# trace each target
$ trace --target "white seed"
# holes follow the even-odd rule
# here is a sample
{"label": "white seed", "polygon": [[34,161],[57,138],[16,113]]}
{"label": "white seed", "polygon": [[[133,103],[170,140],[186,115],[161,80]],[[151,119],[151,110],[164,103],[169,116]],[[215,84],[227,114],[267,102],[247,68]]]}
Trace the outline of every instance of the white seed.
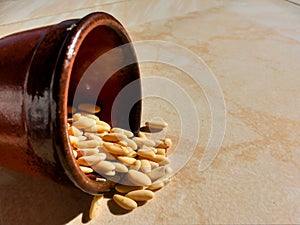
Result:
{"label": "white seed", "polygon": [[[166,157],[161,161],[159,163],[160,166],[164,166],[170,164],[170,159]],[[156,158],[157,160],[157,155]]]}
{"label": "white seed", "polygon": [[139,137],[143,139],[147,139],[147,137],[145,133],[141,132],[138,133],[138,137]]}
{"label": "white seed", "polygon": [[127,178],[129,182],[130,181],[133,185],[140,186],[148,186],[152,184],[150,183],[152,183],[150,178],[145,174],[141,172],[134,170],[129,170],[127,174]]}
{"label": "white seed", "polygon": [[151,160],[158,163],[166,161],[166,157],[162,155],[155,155],[155,157],[151,158]]}
{"label": "white seed", "polygon": [[103,140],[102,142],[102,138],[101,138],[97,135],[93,133],[87,133],[87,131],[84,135],[91,140],[94,140],[98,142],[100,146],[101,144],[102,146]]}
{"label": "white seed", "polygon": [[106,182],[108,180],[105,178],[97,177],[95,180],[95,181],[100,182]]}
{"label": "white seed", "polygon": [[101,133],[109,131],[110,126],[109,128],[106,126],[101,125],[97,124],[96,125],[86,128],[85,127],[85,131],[90,132],[97,132]]}
{"label": "white seed", "polygon": [[101,108],[99,106],[92,104],[87,103],[83,103],[78,105],[78,110],[83,111],[90,113],[96,113],[100,112]]}
{"label": "white seed", "polygon": [[107,123],[105,121],[97,120],[96,123],[97,125],[101,125],[99,126],[105,127],[105,128],[107,132],[111,130],[111,126]]}
{"label": "white seed", "polygon": [[117,159],[115,156],[107,151],[106,150],[103,146],[99,146],[98,149],[98,151],[106,154],[106,158],[107,160],[111,160],[112,161]]}
{"label": "white seed", "polygon": [[81,116],[78,121],[73,122],[73,126],[77,127],[79,129],[83,129],[91,127],[96,125],[96,121],[90,118],[83,116]]}
{"label": "white seed", "polygon": [[93,171],[93,169],[89,167],[83,166],[79,166],[82,172],[87,174],[88,173],[92,173]]}
{"label": "white seed", "polygon": [[69,136],[69,140],[71,145],[74,146],[77,144],[78,140],[78,138],[74,136],[70,135]]}
{"label": "white seed", "polygon": [[121,162],[127,166],[130,166],[134,164],[136,160],[137,159],[125,156],[119,156],[117,159]]}
{"label": "white seed", "polygon": [[129,153],[125,156],[135,158],[137,156],[137,152],[132,150],[129,150]]}
{"label": "white seed", "polygon": [[159,167],[159,164],[155,162],[151,161],[149,161],[150,165],[151,165],[151,169],[155,169],[155,168]]}
{"label": "white seed", "polygon": [[148,190],[136,190],[132,191],[126,194],[125,197],[127,197],[136,201],[147,201],[153,198],[154,197],[154,193],[152,191]]}
{"label": "white seed", "polygon": [[120,141],[116,143],[118,144],[125,147],[128,146],[127,142],[123,140],[124,141]]}
{"label": "white seed", "polygon": [[98,146],[99,145],[98,141],[92,140],[87,140],[85,141],[80,141],[76,143],[75,142],[75,147],[80,148],[94,148]]}
{"label": "white seed", "polygon": [[166,122],[162,121],[148,121],[144,123],[146,124],[145,125],[151,129],[151,128],[156,129],[163,129],[167,127],[168,125]]}
{"label": "white seed", "polygon": [[78,155],[77,151],[76,150],[72,150],[74,158],[76,159]]}
{"label": "white seed", "polygon": [[113,142],[117,142],[122,141],[127,139],[127,136],[123,134],[117,133],[110,133],[105,135],[101,138],[105,141]]}
{"label": "white seed", "polygon": [[71,126],[68,131],[69,131],[69,134],[72,135],[76,137],[84,135],[82,134],[84,133],[77,128],[78,127],[72,126]]}
{"label": "white seed", "polygon": [[115,166],[115,171],[118,172],[123,173],[127,173],[128,172],[128,168],[123,164],[118,162],[112,162]]}
{"label": "white seed", "polygon": [[136,160],[130,167],[129,169],[136,170],[138,171],[141,167],[141,160]]}
{"label": "white seed", "polygon": [[155,146],[155,142],[153,140],[140,138],[141,137],[134,137],[132,140],[139,146],[137,147],[141,147],[140,148],[144,146],[145,145],[149,147],[153,147]]}
{"label": "white seed", "polygon": [[98,149],[99,148],[84,148],[80,149],[77,149],[77,153],[81,154],[81,156],[88,156],[97,154],[99,152]]}
{"label": "white seed", "polygon": [[141,172],[148,173],[152,172],[151,171],[151,166],[149,161],[145,159],[142,159],[141,162],[141,169],[140,167]]}
{"label": "white seed", "polygon": [[168,169],[168,171],[166,166],[162,166],[157,168],[156,168],[151,171],[151,172],[147,174],[150,178],[153,182],[154,181],[163,177],[168,173],[166,172],[171,170]]}
{"label": "white seed", "polygon": [[123,134],[127,136],[127,138],[130,138],[134,136],[134,135],[131,131],[120,128],[114,127],[116,128],[112,128],[111,131],[111,132],[116,133],[118,133]]}
{"label": "white seed", "polygon": [[128,210],[132,210],[136,208],[137,207],[137,203],[133,200],[131,199],[118,194],[115,194],[113,197],[114,201],[122,208]]}
{"label": "white seed", "polygon": [[104,153],[98,153],[94,155],[84,156],[83,156],[77,159],[78,164],[80,165],[87,166],[92,166],[100,162],[101,161],[105,160],[106,156],[106,154]]}
{"label": "white seed", "polygon": [[105,174],[115,170],[115,165],[108,161],[100,161],[100,162],[92,166],[92,167],[97,173],[101,175],[101,174]]}
{"label": "white seed", "polygon": [[78,121],[81,117],[82,115],[80,113],[77,113],[73,114],[73,122],[76,121]]}
{"label": "white seed", "polygon": [[139,190],[144,188],[141,186],[134,186],[119,184],[118,184],[115,186],[115,190],[119,192],[120,193],[127,193],[134,190]]}
{"label": "white seed", "polygon": [[157,150],[156,154],[165,156],[166,154],[166,150],[163,148],[158,148],[155,150]]}
{"label": "white seed", "polygon": [[103,145],[108,152],[116,155],[127,155],[129,152],[129,150],[125,147],[112,143],[104,142]]}
{"label": "white seed", "polygon": [[128,143],[126,144],[134,150],[137,150],[138,146],[137,145],[134,141],[130,139],[123,140]]}
{"label": "white seed", "polygon": [[139,149],[137,152],[138,155],[144,158],[151,159],[151,160],[156,157],[155,153],[150,149]]}
{"label": "white seed", "polygon": [[103,174],[103,175],[108,176],[115,176],[116,174],[116,172],[112,170],[110,171],[109,171]]}
{"label": "white seed", "polygon": [[165,186],[164,182],[163,182],[159,180],[158,180],[154,182],[146,189],[153,190],[151,191],[157,190]]}
{"label": "white seed", "polygon": [[89,215],[90,219],[94,219],[99,211],[100,211],[100,207],[101,205],[100,203],[103,198],[104,195],[102,193],[101,195],[95,196],[94,197],[91,204],[89,212]]}

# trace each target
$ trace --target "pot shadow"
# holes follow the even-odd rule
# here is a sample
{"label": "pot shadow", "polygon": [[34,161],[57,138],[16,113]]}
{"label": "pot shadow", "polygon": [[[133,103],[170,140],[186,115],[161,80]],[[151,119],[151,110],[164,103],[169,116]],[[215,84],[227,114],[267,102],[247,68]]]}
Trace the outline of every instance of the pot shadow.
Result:
{"label": "pot shadow", "polygon": [[84,223],[89,222],[88,215],[90,204],[92,200],[92,196],[85,193],[71,184],[69,185],[62,185],[49,180],[32,177],[0,167],[0,225],[17,225],[22,224],[41,225],[57,225],[66,224],[83,212],[82,221]]}

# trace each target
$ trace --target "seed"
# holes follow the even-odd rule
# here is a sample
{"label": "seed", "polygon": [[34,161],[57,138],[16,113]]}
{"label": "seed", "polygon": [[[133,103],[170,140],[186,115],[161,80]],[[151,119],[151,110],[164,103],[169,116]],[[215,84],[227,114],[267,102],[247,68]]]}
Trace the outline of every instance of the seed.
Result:
{"label": "seed", "polygon": [[115,190],[121,193],[127,193],[134,190],[139,190],[143,188],[144,187],[138,186],[134,186],[119,184],[118,183],[115,187]]}
{"label": "seed", "polygon": [[167,151],[163,148],[157,148],[157,150],[156,154],[165,156],[166,152]]}
{"label": "seed", "polygon": [[155,153],[151,150],[147,149],[139,149],[137,152],[138,155],[145,158],[153,160],[151,159],[156,157]]}
{"label": "seed", "polygon": [[136,190],[132,191],[126,194],[125,197],[127,197],[136,201],[147,201],[153,198],[154,197],[154,193],[152,191],[148,190]]}
{"label": "seed", "polygon": [[117,194],[116,193],[113,197],[114,201],[122,208],[128,210],[132,210],[136,208],[137,207],[137,203],[133,200],[127,197]]}
{"label": "seed", "polygon": [[114,166],[115,164],[115,171],[117,172],[124,173],[128,172],[128,169],[125,165],[118,162],[112,162]]}
{"label": "seed", "polygon": [[103,174],[103,175],[108,176],[115,176],[116,174],[116,172],[112,170],[110,171],[109,171]]}
{"label": "seed", "polygon": [[166,157],[162,155],[155,155],[155,157],[151,158],[151,160],[158,163],[162,162],[166,160]]}
{"label": "seed", "polygon": [[131,165],[129,169],[135,170],[139,170],[141,166],[141,160],[137,160],[134,162],[135,163]]}
{"label": "seed", "polygon": [[135,158],[137,156],[137,152],[132,150],[129,150],[129,154],[128,152],[127,157],[130,157]]}
{"label": "seed", "polygon": [[93,104],[83,103],[78,105],[78,109],[89,113],[96,113],[100,112],[101,108],[98,106]]}
{"label": "seed", "polygon": [[134,170],[129,170],[129,172],[127,174],[127,178],[133,185],[140,186],[148,186],[152,184],[150,183],[152,183],[150,178],[145,174],[141,172]]}
{"label": "seed", "polygon": [[147,136],[144,134],[146,133],[140,132],[138,133],[138,137],[139,137],[143,139],[147,139]]}
{"label": "seed", "polygon": [[153,190],[151,191],[157,190],[165,186],[164,182],[163,182],[159,180],[158,180],[154,182],[146,189]]}
{"label": "seed", "polygon": [[118,160],[124,164],[128,166],[133,165],[135,163],[136,159],[134,158],[129,157],[125,156],[120,156],[116,158],[118,159]]}
{"label": "seed", "polygon": [[91,127],[95,125],[96,125],[96,121],[90,118],[83,116],[81,116],[78,121],[73,122],[73,126],[77,127],[79,129],[83,129]]}
{"label": "seed", "polygon": [[96,164],[100,162],[101,161],[105,160],[106,156],[106,154],[104,153],[98,153],[95,155],[83,156],[77,159],[77,163],[84,166],[91,166]]}
{"label": "seed", "polygon": [[104,195],[102,193],[101,195],[95,196],[94,197],[91,204],[89,212],[89,215],[90,219],[94,219],[96,216],[98,212],[99,210],[100,212],[100,205],[101,205],[100,203],[103,198]]}
{"label": "seed", "polygon": [[102,139],[105,141],[114,142],[118,142],[124,140],[128,139],[127,138],[127,136],[123,134],[117,133],[111,133],[104,135]]}
{"label": "seed", "polygon": [[123,140],[124,141],[120,141],[116,143],[118,144],[125,147],[128,146],[127,142]]}
{"label": "seed", "polygon": [[167,127],[168,125],[166,122],[162,121],[148,121],[144,123],[146,124],[145,125],[151,129],[151,128],[156,129],[163,129]]}
{"label": "seed", "polygon": [[100,121],[99,117],[93,114],[87,113],[83,113],[81,114],[87,117],[95,120],[97,124],[97,121]]}
{"label": "seed", "polygon": [[155,162],[151,161],[149,161],[150,165],[151,165],[151,169],[155,169],[155,168],[159,167],[159,164]]}
{"label": "seed", "polygon": [[172,140],[170,138],[166,138],[165,137],[164,142],[168,149],[169,148],[172,146]]}
{"label": "seed", "polygon": [[77,128],[78,127],[72,126],[69,128],[69,134],[75,136],[76,137],[84,135],[82,134],[84,133]]}
{"label": "seed", "polygon": [[127,136],[127,138],[130,138],[134,136],[134,135],[131,131],[120,128],[114,127],[116,128],[112,128],[111,131],[111,132],[116,133],[118,133],[123,134]]}
{"label": "seed", "polygon": [[81,117],[82,115],[80,113],[77,113],[73,114],[73,122],[76,121],[78,121]]}
{"label": "seed", "polygon": [[107,123],[105,121],[97,120],[96,123],[98,125],[100,125],[106,128],[106,131],[109,132],[111,130],[111,126]]}
{"label": "seed", "polygon": [[98,146],[99,145],[98,141],[92,140],[87,140],[85,141],[80,141],[76,143],[75,144],[74,146],[78,148],[94,148]]}
{"label": "seed", "polygon": [[140,137],[135,137],[132,139],[138,146],[138,147],[142,148],[144,144],[145,145],[149,147],[153,147],[155,146],[155,142],[149,139],[144,139]]}
{"label": "seed", "polygon": [[106,179],[101,177],[97,177],[95,180],[95,181],[100,182],[106,182],[108,180]]}
{"label": "seed", "polygon": [[151,172],[147,174],[150,178],[153,182],[154,181],[165,176],[167,173],[168,172],[169,174],[170,170],[165,166],[161,166],[161,167],[156,168],[151,171]]}
{"label": "seed", "polygon": [[106,150],[103,146],[99,146],[98,149],[98,151],[106,154],[106,159],[109,160],[113,160],[111,161],[118,159],[116,157],[107,151]]}
{"label": "seed", "polygon": [[134,141],[130,139],[127,139],[123,141],[126,141],[128,146],[132,148],[133,150],[137,150],[138,146],[137,145]]}
{"label": "seed", "polygon": [[97,154],[99,152],[97,148],[83,148],[81,149],[77,149],[77,153],[78,153],[82,156],[88,156]]}
{"label": "seed", "polygon": [[[161,161],[159,163],[160,166],[164,166],[170,164],[170,159],[166,157]],[[158,158],[161,156],[157,157],[157,156],[156,154],[156,158]]]}
{"label": "seed", "polygon": [[103,145],[105,147],[106,151],[107,151],[113,154],[118,155],[127,155],[129,152],[129,150],[125,147],[115,144],[106,142],[104,142]]}
{"label": "seed", "polygon": [[89,167],[83,166],[79,166],[79,167],[83,173],[92,173],[93,171],[93,169]]}
{"label": "seed", "polygon": [[74,158],[77,158],[78,154],[77,151],[73,150],[72,150]]}
{"label": "seed", "polygon": [[71,145],[74,146],[75,146],[78,141],[78,138],[74,136],[69,135],[69,140]]}
{"label": "seed", "polygon": [[144,159],[142,160],[141,161],[141,169],[140,167],[141,172],[148,173],[152,172],[151,171],[151,166],[149,161],[145,159]]}
{"label": "seed", "polygon": [[86,133],[84,135],[91,140],[94,140],[98,142],[100,146],[101,145],[102,145],[103,142],[101,138],[97,135],[93,133],[84,132]]}
{"label": "seed", "polygon": [[101,133],[109,131],[108,127],[107,127],[103,125],[96,124],[96,125],[86,128],[85,127],[85,131],[90,132],[96,132]]}
{"label": "seed", "polygon": [[100,161],[100,162],[92,166],[93,169],[99,174],[105,174],[110,172],[114,170],[115,170],[115,165],[112,163],[108,161]]}

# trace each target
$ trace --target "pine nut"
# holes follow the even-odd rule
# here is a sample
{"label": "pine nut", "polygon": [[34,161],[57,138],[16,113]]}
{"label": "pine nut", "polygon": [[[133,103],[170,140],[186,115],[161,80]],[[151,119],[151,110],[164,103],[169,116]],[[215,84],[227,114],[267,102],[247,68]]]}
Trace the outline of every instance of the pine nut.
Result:
{"label": "pine nut", "polygon": [[80,148],[96,148],[99,144],[97,141],[93,140],[87,140],[85,141],[80,141],[74,144],[75,147]]}
{"label": "pine nut", "polygon": [[89,167],[85,166],[79,166],[79,167],[83,173],[92,173],[93,171],[93,169]]}
{"label": "pine nut", "polygon": [[129,169],[136,170],[138,171],[140,169],[141,165],[141,160],[136,160],[130,167]]}
{"label": "pine nut", "polygon": [[83,156],[77,159],[77,161],[79,165],[88,166],[92,166],[100,162],[101,161],[105,160],[106,156],[106,154],[104,153],[98,153],[95,155]]}
{"label": "pine nut", "polygon": [[108,173],[115,170],[115,165],[112,163],[108,161],[100,161],[100,162],[92,166],[93,169],[99,174],[103,174]]}
{"label": "pine nut", "polygon": [[69,134],[75,136],[76,137],[84,135],[82,134],[84,133],[77,128],[78,127],[72,126],[69,128]]}
{"label": "pine nut", "polygon": [[128,168],[123,164],[118,162],[113,162],[112,162],[114,166],[115,164],[115,171],[118,172],[123,173],[127,173],[128,172]]}
{"label": "pine nut", "polygon": [[119,184],[118,184],[114,187],[116,188],[114,189],[120,193],[127,193],[134,190],[139,190],[143,188],[144,187],[138,186],[134,186]]}
{"label": "pine nut", "polygon": [[138,201],[147,201],[153,198],[154,197],[154,193],[152,191],[148,190],[135,190],[133,191],[132,191],[126,194],[125,197],[127,197],[133,200]]}
{"label": "pine nut", "polygon": [[84,148],[80,149],[77,149],[77,153],[80,153],[81,156],[88,156],[97,154],[99,152],[98,149],[99,148]]}
{"label": "pine nut", "polygon": [[151,150],[147,149],[139,149],[137,152],[138,155],[145,158],[149,159],[153,160],[152,159],[156,157],[155,153]]}
{"label": "pine nut", "polygon": [[130,152],[129,151],[127,148],[116,144],[104,142],[103,145],[108,152],[116,155],[126,155]]}
{"label": "pine nut", "polygon": [[123,134],[117,133],[110,133],[105,135],[101,138],[105,141],[113,142],[117,142],[122,141],[127,139],[127,136]]}
{"label": "pine nut", "polygon": [[83,129],[91,127],[96,125],[96,121],[90,118],[83,116],[81,116],[78,121],[73,122],[73,126],[77,127],[79,129]]}
{"label": "pine nut", "polygon": [[169,126],[168,125],[166,122],[162,121],[148,121],[144,123],[146,124],[145,125],[151,129],[151,128],[156,129],[163,129]]}
{"label": "pine nut", "polygon": [[141,172],[134,170],[129,170],[127,174],[127,179],[133,184],[137,186],[148,186],[152,184],[150,183],[152,183],[150,178],[145,174]]}
{"label": "pine nut", "polygon": [[144,159],[142,160],[141,161],[141,169],[140,167],[141,172],[148,173],[152,172],[151,171],[151,166],[149,161],[145,159]]}
{"label": "pine nut", "polygon": [[96,216],[98,212],[99,210],[100,212],[100,204],[101,206],[100,202],[102,201],[104,195],[102,193],[101,195],[95,196],[94,197],[91,204],[89,212],[89,215],[90,219],[94,219]]}
{"label": "pine nut", "polygon": [[134,158],[129,157],[125,156],[121,156],[117,157],[118,160],[127,166],[133,165],[135,163],[136,159]]}
{"label": "pine nut", "polygon": [[112,128],[111,131],[111,132],[116,133],[118,133],[123,134],[127,136],[127,138],[132,138],[134,135],[131,131],[120,128],[114,127],[116,128]]}
{"label": "pine nut", "polygon": [[136,208],[137,207],[137,203],[133,200],[131,199],[118,194],[115,194],[113,197],[114,201],[122,208],[126,210],[129,210],[130,211]]}

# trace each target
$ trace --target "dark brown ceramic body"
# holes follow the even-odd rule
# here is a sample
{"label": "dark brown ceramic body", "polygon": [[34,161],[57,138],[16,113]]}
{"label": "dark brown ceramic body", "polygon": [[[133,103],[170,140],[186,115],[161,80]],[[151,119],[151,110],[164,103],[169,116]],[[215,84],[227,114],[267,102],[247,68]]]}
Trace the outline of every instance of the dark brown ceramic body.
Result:
{"label": "dark brown ceramic body", "polygon": [[[10,168],[31,175],[45,177],[61,182],[66,182],[70,180],[78,187],[89,194],[97,194],[110,187],[112,182],[99,183],[89,179],[79,169],[73,157],[68,140],[67,127],[67,104],[72,105],[77,86],[88,67],[98,58],[111,49],[129,43],[129,47],[122,57],[114,56],[107,59],[105,67],[112,67],[116,64],[122,64],[126,57],[132,63],[114,73],[104,85],[95,101],[103,108],[99,116],[105,121],[122,127],[124,122],[128,118],[123,118],[121,111],[112,122],[111,113],[112,104],[122,88],[133,81],[139,79],[139,71],[134,50],[128,35],[122,25],[111,16],[104,13],[93,13],[81,19],[70,20],[51,26],[44,27],[11,35],[0,39],[0,154],[0,166]],[[102,78],[104,69],[99,68],[99,73],[94,76],[86,93],[82,89],[82,102],[87,102],[90,96],[98,93],[97,86],[92,83],[104,82]],[[137,102],[131,110],[129,121],[131,130],[137,133],[140,125],[141,102]],[[140,100],[141,88],[139,80],[132,91]]]}

